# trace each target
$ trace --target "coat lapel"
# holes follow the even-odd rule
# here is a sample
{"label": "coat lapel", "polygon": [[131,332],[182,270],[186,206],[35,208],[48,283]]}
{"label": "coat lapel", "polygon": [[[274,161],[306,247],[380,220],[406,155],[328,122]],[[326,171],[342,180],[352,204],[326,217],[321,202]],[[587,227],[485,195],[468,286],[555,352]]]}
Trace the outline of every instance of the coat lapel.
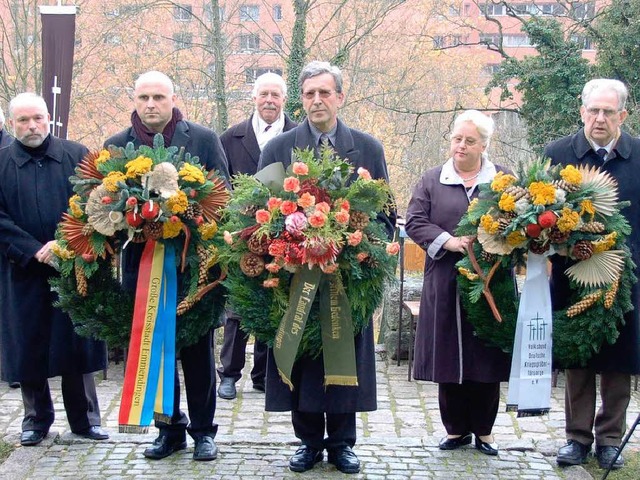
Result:
{"label": "coat lapel", "polygon": [[245,123],[245,128],[242,134],[241,143],[247,152],[253,164],[257,166],[259,160],[260,154],[260,150],[255,134],[252,124],[253,114]]}
{"label": "coat lapel", "polygon": [[[181,147],[188,147],[191,140],[189,133],[189,129],[188,125],[185,121],[181,121],[177,123],[176,127],[171,143],[172,146]],[[187,152],[190,148],[186,148]]]}

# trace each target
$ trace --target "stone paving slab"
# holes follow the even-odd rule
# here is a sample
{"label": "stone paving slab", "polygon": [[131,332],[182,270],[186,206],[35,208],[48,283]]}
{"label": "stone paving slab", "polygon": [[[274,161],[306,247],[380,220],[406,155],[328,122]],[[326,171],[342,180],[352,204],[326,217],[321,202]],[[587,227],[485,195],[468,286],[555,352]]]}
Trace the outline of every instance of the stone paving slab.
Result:
{"label": "stone paving slab", "polygon": [[[298,443],[292,432],[289,413],[264,412],[264,394],[253,390],[247,374],[238,383],[238,398],[231,401],[218,399],[216,418],[219,428],[216,440],[220,450],[218,459],[212,462],[196,462],[192,460],[193,442],[189,438],[187,449],[160,461],[147,460],[141,453],[156,437],[156,429],[145,435],[121,434],[117,432],[117,420],[124,365],[111,365],[105,379],[97,373],[97,386],[104,426],[112,436],[106,442],[93,442],[74,435],[69,431],[62,403],[59,378],[50,381],[56,413],[56,420],[47,438],[37,447],[19,447],[19,436],[23,411],[20,393],[0,381],[0,436],[18,447],[0,468],[0,479],[145,479],[178,478],[234,479],[293,478],[318,479],[322,478],[411,479],[563,479],[578,480],[592,478],[582,467],[557,468],[554,455],[564,442],[563,375],[552,392],[552,413],[542,417],[519,418],[505,411],[507,384],[502,384],[501,405],[494,432],[501,451],[498,457],[487,457],[469,446],[453,452],[440,451],[437,447],[439,439],[445,434],[438,412],[437,385],[429,382],[407,381],[407,364],[398,365],[382,358],[377,361],[378,383],[378,411],[360,413],[357,418],[358,438],[356,450],[363,466],[359,475],[344,475],[325,461],[303,475],[288,471],[288,459]],[[640,392],[634,391],[627,419],[630,426],[635,420],[640,407]],[[633,436],[627,450],[638,456],[640,431]],[[252,358],[249,353],[245,373],[250,371]]]}

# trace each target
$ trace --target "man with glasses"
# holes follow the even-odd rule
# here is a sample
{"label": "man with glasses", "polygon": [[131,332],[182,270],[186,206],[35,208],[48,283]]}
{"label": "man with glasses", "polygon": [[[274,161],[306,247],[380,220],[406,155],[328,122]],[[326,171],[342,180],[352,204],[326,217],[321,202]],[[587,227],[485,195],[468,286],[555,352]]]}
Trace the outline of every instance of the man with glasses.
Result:
{"label": "man with glasses", "polygon": [[[289,467],[293,471],[302,472],[310,469],[323,458],[323,451],[327,449],[329,462],[343,473],[359,473],[360,463],[352,448],[356,441],[356,412],[376,410],[376,386],[373,329],[371,324],[355,338],[356,361],[358,386],[324,386],[324,371],[322,354],[315,358],[304,356],[297,360],[292,372],[293,390],[281,381],[271,349],[268,357],[266,387],[266,411],[291,411],[295,435],[301,440],[301,445],[290,459]],[[258,171],[271,163],[282,162],[286,168],[290,163],[293,148],[316,148],[323,143],[333,148],[338,156],[348,159],[355,168],[364,167],[371,173],[372,178],[389,180],[382,144],[370,135],[348,127],[338,117],[338,110],[344,102],[341,71],[327,62],[314,61],[304,67],[299,78],[303,106],[308,118],[294,129],[271,140],[262,151]],[[393,233],[394,218],[380,218]]]}
{"label": "man with glasses", "polygon": [[[584,368],[570,368],[566,370],[565,409],[567,444],[559,450],[556,462],[560,465],[577,465],[585,463],[594,439],[596,443],[596,457],[601,468],[608,468],[618,451],[626,426],[626,410],[630,400],[630,375],[640,374],[640,313],[637,308],[626,314],[617,339],[613,345],[605,344]],[[555,164],[584,164],[599,167],[617,180],[620,201],[631,201],[622,211],[633,229],[628,241],[635,264],[640,265],[640,252],[636,246],[640,241],[640,207],[637,200],[640,187],[637,174],[640,169],[640,141],[620,129],[627,116],[625,106],[628,93],[624,84],[618,80],[596,79],[588,82],[583,88],[580,112],[584,127],[575,134],[559,139],[546,147],[545,154]],[[567,267],[567,257],[555,256],[552,261],[552,294],[554,309],[565,309],[569,282],[564,272]],[[603,403],[596,416],[596,373],[600,373],[600,394]],[[637,306],[640,284],[635,284],[632,291],[632,304]],[[620,455],[611,468],[616,469],[623,467],[623,459]]]}

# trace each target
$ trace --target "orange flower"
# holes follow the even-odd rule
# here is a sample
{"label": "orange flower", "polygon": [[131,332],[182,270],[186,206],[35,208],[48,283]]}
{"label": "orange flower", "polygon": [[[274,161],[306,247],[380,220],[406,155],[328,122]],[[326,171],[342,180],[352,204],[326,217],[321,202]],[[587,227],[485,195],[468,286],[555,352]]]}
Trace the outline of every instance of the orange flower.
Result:
{"label": "orange flower", "polygon": [[298,205],[304,209],[304,208],[308,208],[314,205],[315,203],[315,196],[314,196],[307,192],[305,192],[300,197],[297,202]]}
{"label": "orange flower", "polygon": [[280,206],[280,210],[283,215],[289,215],[296,211],[297,211],[297,204],[294,202],[288,200],[284,200]]}
{"label": "orange flower", "polygon": [[294,174],[299,175],[307,175],[309,171],[308,167],[305,163],[301,162],[294,162],[292,165],[292,170]]}
{"label": "orange flower", "polygon": [[284,182],[283,186],[285,191],[297,193],[300,189],[300,183],[298,179],[294,177],[287,177],[284,181]]}
{"label": "orange flower", "polygon": [[334,263],[327,265],[321,265],[320,267],[324,274],[333,274],[338,269],[338,265]]}
{"label": "orange flower", "polygon": [[281,266],[276,263],[269,263],[265,265],[266,270],[270,272],[271,273],[278,273],[281,268]]}
{"label": "orange flower", "polygon": [[223,235],[224,241],[229,245],[231,245],[233,243],[233,239],[232,235],[229,231],[225,231]]}
{"label": "orange flower", "polygon": [[330,211],[330,205],[325,202],[321,202],[317,204],[316,203],[315,209],[316,207],[316,211],[323,212],[321,213],[328,214]]}
{"label": "orange flower", "polygon": [[270,221],[271,215],[267,210],[261,209],[256,212],[255,216],[257,223],[262,224],[268,223]]}
{"label": "orange flower", "polygon": [[360,167],[357,169],[357,173],[359,177],[365,180],[371,180],[372,178],[370,172],[366,169],[362,167]]}
{"label": "orange flower", "polygon": [[279,283],[279,278],[275,277],[273,278],[269,278],[263,281],[263,287],[268,288],[274,288],[278,287]]}
{"label": "orange flower", "polygon": [[400,250],[400,246],[398,242],[393,242],[386,245],[386,252],[390,255],[396,255],[398,254]]}
{"label": "orange flower", "polygon": [[369,256],[369,254],[365,252],[359,252],[356,257],[358,261],[358,262],[362,262],[368,258]]}
{"label": "orange flower", "polygon": [[348,243],[350,246],[354,246],[354,247],[361,243],[363,236],[363,235],[362,231],[358,230],[356,231],[348,234]]}
{"label": "orange flower", "polygon": [[349,221],[350,216],[347,210],[341,210],[335,214],[335,218],[338,223],[344,225],[348,223]]}
{"label": "orange flower", "polygon": [[350,210],[350,204],[348,200],[344,199],[339,199],[334,202],[334,204],[338,210],[344,210],[347,212],[351,211]]}
{"label": "orange flower", "polygon": [[271,212],[278,209],[282,203],[281,199],[276,197],[272,197],[268,200],[267,204],[268,210]]}
{"label": "orange flower", "polygon": [[327,216],[323,213],[319,211],[315,211],[309,218],[309,222],[311,226],[317,228],[321,227],[325,224],[327,220]]}

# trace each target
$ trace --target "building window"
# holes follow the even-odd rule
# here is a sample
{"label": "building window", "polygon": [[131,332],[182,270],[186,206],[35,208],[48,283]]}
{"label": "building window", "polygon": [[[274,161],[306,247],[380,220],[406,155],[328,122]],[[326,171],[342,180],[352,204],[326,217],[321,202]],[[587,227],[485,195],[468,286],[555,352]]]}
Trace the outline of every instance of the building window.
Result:
{"label": "building window", "polygon": [[252,21],[256,22],[259,21],[259,5],[240,5],[240,21]]}
{"label": "building window", "polygon": [[577,35],[572,35],[570,40],[577,44],[580,48],[586,50],[590,50],[594,49],[593,44],[591,38]]}
{"label": "building window", "polygon": [[483,70],[486,74],[493,75],[499,72],[501,67],[500,64],[488,64],[484,66]]}
{"label": "building window", "polygon": [[[213,12],[211,3],[205,3],[204,8],[205,17],[208,21],[212,21],[213,19]],[[225,11],[224,7],[220,6],[219,6],[218,10],[219,12],[219,17],[220,21],[224,21],[225,19]]]}
{"label": "building window", "polygon": [[502,16],[506,15],[506,7],[501,4],[495,4],[487,3],[489,4],[479,5],[481,14],[489,17],[494,16]]}
{"label": "building window", "polygon": [[192,6],[187,4],[175,4],[173,10],[173,15],[175,20],[180,21],[190,21],[192,17]]}
{"label": "building window", "polygon": [[528,35],[518,34],[520,35],[503,35],[503,47],[528,47],[532,46]]}
{"label": "building window", "polygon": [[191,47],[193,38],[192,33],[188,32],[177,32],[173,34],[174,45],[176,49],[187,49]]}
{"label": "building window", "polygon": [[279,34],[274,34],[273,37],[273,41],[274,45],[277,50],[282,50],[283,46],[283,36]]}
{"label": "building window", "polygon": [[497,46],[500,45],[500,40],[498,35],[496,34],[481,34],[479,38],[479,43],[489,45],[487,46],[493,45]]}
{"label": "building window", "polygon": [[258,34],[246,34],[239,36],[239,46],[240,50],[260,50],[260,40]]}
{"label": "building window", "polygon": [[247,84],[253,84],[259,76],[265,73],[272,72],[282,76],[283,72],[282,69],[276,68],[246,68],[245,71],[245,78]]}
{"label": "building window", "polygon": [[283,20],[282,19],[282,6],[279,4],[277,4],[273,6],[273,19],[277,21]]}
{"label": "building window", "polygon": [[104,43],[110,45],[120,45],[122,44],[122,40],[120,35],[118,34],[107,34],[104,38]]}

